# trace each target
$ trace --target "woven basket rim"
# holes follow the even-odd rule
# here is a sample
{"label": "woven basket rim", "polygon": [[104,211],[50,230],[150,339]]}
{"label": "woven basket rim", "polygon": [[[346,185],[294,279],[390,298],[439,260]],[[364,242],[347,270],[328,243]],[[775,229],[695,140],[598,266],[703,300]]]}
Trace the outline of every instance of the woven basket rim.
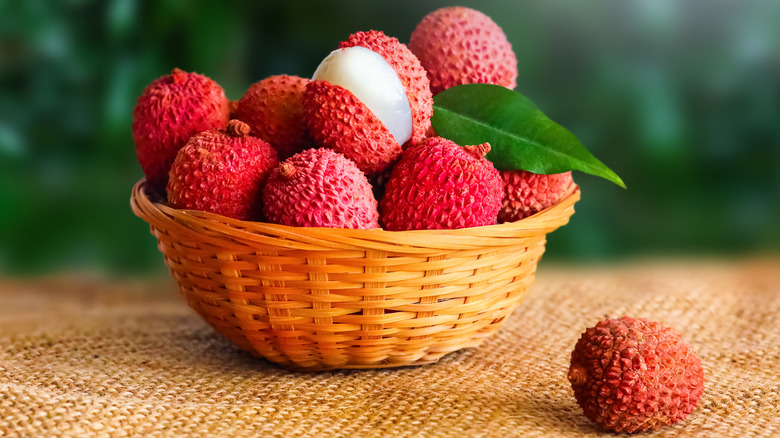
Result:
{"label": "woven basket rim", "polygon": [[549,218],[563,214],[568,217],[571,212],[567,213],[580,198],[581,194],[578,184],[572,183],[565,197],[557,204],[540,211],[533,215],[517,221],[483,226],[455,229],[390,231],[381,228],[369,229],[358,229],[311,227],[299,227],[263,222],[239,220],[212,213],[194,210],[176,209],[154,200],[149,196],[146,178],[142,178],[133,186],[131,198],[131,208],[135,215],[149,222],[148,211],[164,215],[183,222],[202,221],[243,229],[253,233],[269,233],[280,235],[288,234],[297,236],[304,232],[331,233],[335,236],[365,238],[370,235],[375,236],[381,240],[393,236],[397,237],[404,235],[429,238],[439,236],[451,237],[456,236],[473,236],[486,235],[495,236],[503,230],[512,233],[520,231],[551,231],[557,228],[560,224],[550,227]]}

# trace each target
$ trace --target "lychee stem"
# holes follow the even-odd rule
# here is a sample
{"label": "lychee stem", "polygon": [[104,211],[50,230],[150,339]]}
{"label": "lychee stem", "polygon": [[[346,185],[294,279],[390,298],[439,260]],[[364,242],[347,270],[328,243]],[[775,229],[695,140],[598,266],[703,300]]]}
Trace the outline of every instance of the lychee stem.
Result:
{"label": "lychee stem", "polygon": [[581,366],[575,365],[569,370],[568,376],[567,376],[572,385],[577,386],[584,384],[587,380],[587,372],[585,368]]}
{"label": "lychee stem", "polygon": [[235,137],[242,137],[248,135],[251,129],[247,124],[239,120],[233,119],[228,122],[228,125],[225,131],[229,135]]}
{"label": "lychee stem", "polygon": [[287,180],[291,179],[294,174],[295,174],[297,170],[296,170],[295,166],[289,163],[281,163],[279,166],[279,170],[281,177]]}
{"label": "lychee stem", "polygon": [[182,81],[186,79],[187,75],[187,73],[179,68],[178,67],[173,69],[171,75],[175,84]]}
{"label": "lychee stem", "polygon": [[464,148],[467,152],[476,157],[485,157],[491,149],[491,147],[489,143],[486,142],[478,145],[472,145],[464,146]]}

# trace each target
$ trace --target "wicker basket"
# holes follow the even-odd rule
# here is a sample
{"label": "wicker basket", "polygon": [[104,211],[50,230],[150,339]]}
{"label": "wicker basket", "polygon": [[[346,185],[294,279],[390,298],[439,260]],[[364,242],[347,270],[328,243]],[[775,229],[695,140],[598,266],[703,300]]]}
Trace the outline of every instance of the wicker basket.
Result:
{"label": "wicker basket", "polygon": [[149,223],[171,273],[190,306],[223,335],[244,350],[280,364],[314,370],[345,368],[376,368],[433,363],[449,352],[479,345],[485,337],[496,331],[524,296],[534,277],[536,266],[544,250],[546,234],[567,223],[580,194],[576,185],[562,202],[531,217],[512,223],[454,230],[409,231],[362,230],[294,227],[236,220],[208,213],[173,209],[151,200],[143,179],[134,186],[130,203],[135,214]]}

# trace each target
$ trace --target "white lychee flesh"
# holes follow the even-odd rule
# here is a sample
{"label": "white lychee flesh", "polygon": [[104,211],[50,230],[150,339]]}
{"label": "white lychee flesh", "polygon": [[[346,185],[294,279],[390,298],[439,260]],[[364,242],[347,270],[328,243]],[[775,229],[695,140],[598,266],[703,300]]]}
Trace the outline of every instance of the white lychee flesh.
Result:
{"label": "white lychee flesh", "polygon": [[402,145],[411,138],[412,130],[412,119],[411,108],[403,85],[393,69],[382,56],[365,47],[357,46],[335,50],[323,60],[314,73],[312,80],[319,80],[326,81],[333,85],[337,85],[348,90],[368,108],[384,125],[390,132],[398,143]]}

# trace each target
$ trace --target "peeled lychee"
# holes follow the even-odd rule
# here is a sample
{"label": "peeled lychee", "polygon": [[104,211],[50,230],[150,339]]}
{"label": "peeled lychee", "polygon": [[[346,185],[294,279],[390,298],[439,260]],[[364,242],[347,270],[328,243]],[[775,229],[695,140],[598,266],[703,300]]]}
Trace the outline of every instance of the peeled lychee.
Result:
{"label": "peeled lychee", "polygon": [[317,143],[341,153],[355,162],[361,170],[371,175],[384,171],[400,156],[403,146],[410,141],[422,139],[431,128],[432,97],[427,76],[416,57],[399,41],[378,31],[354,33],[321,63],[304,93],[304,110],[307,127]]}
{"label": "peeled lychee", "polygon": [[453,229],[495,224],[502,198],[502,183],[498,172],[484,156],[491,149],[488,144],[462,147],[449,140],[433,136],[409,147],[394,168],[381,201],[381,222],[385,229],[393,231],[430,229]]}
{"label": "peeled lychee", "polygon": [[445,7],[432,12],[425,16],[412,33],[408,47],[417,57],[428,74],[431,90],[434,95],[446,89],[457,85],[475,83],[483,83],[500,85],[512,89],[516,87],[517,69],[517,59],[502,29],[491,19],[481,12],[465,7]]}
{"label": "peeled lychee", "polygon": [[677,422],[687,417],[696,407],[704,391],[704,374],[699,358],[691,347],[678,332],[657,322],[625,317],[618,319],[607,319],[586,330],[578,341],[572,353],[568,377],[576,398],[586,417],[609,430],[617,432],[640,432],[650,429],[654,430]]}
{"label": "peeled lychee", "polygon": [[346,41],[340,43],[339,48],[358,47],[365,47],[381,55],[395,71],[405,90],[411,108],[412,118],[412,130],[411,141],[418,141],[427,136],[431,127],[431,119],[433,112],[433,100],[427,73],[416,56],[410,51],[406,45],[399,42],[396,38],[387,36],[382,31],[358,32],[350,35]]}
{"label": "peeled lychee", "polygon": [[532,215],[558,203],[566,194],[573,183],[571,172],[547,175],[540,174],[519,170],[505,171],[500,172],[503,181],[504,191],[504,197],[498,215],[498,222],[513,222]]}
{"label": "peeled lychee", "polygon": [[311,146],[311,142],[303,121],[303,108],[302,104],[303,92],[309,80],[298,76],[284,75],[276,75],[264,79],[251,85],[247,92],[237,102],[234,117],[243,121],[251,127],[251,135],[261,138],[271,144],[278,152],[280,159],[284,159]]}
{"label": "peeled lychee", "polygon": [[283,162],[271,172],[262,193],[265,217],[271,222],[290,226],[364,229],[378,228],[377,202],[373,195],[371,186],[366,177],[351,160],[332,150],[323,148],[306,150],[294,155]]}
{"label": "peeled lychee", "polygon": [[259,190],[270,172],[278,163],[276,151],[263,140],[248,135],[250,129],[248,125],[238,120],[231,120],[224,131],[211,130],[200,133],[190,138],[186,145],[180,149],[171,168],[167,191],[169,206],[179,209],[190,209],[210,212],[241,220],[257,220],[261,211]]}
{"label": "peeled lychee", "polygon": [[148,181],[156,189],[161,190],[165,188],[170,168],[180,148],[194,135],[200,132],[215,129],[224,129],[229,119],[229,102],[222,87],[206,76],[195,73],[188,73],[176,68],[171,74],[158,78],[149,84],[138,99],[133,112],[132,132],[138,159]]}

